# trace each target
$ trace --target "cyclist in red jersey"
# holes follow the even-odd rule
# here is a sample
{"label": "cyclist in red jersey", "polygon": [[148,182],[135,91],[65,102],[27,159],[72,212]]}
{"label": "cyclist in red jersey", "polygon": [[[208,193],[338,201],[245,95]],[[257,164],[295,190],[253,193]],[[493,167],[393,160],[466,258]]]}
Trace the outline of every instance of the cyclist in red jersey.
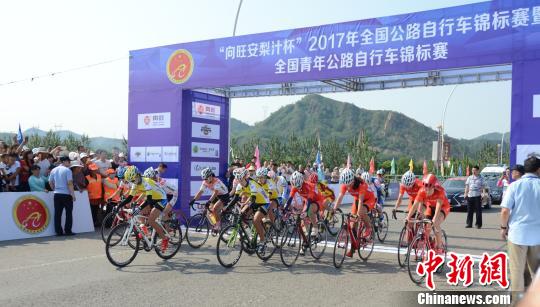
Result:
{"label": "cyclist in red jersey", "polygon": [[317,192],[322,196],[322,201],[318,202],[320,216],[323,216],[324,212],[328,207],[327,205],[333,203],[331,202],[335,201],[335,196],[333,190],[328,187],[325,183],[321,182],[319,182],[317,173],[314,172],[310,174],[308,178],[308,182],[313,184],[315,187]]}
{"label": "cyclist in red jersey", "polygon": [[416,177],[412,171],[408,171],[402,176],[399,193],[394,210],[397,210],[401,204],[405,191],[409,197],[408,206],[407,210],[410,211],[413,204],[418,193],[418,192],[423,185],[421,180],[416,178]]}
{"label": "cyclist in red jersey", "polygon": [[425,206],[424,216],[432,220],[434,228],[436,245],[435,251],[439,254],[444,253],[442,245],[441,225],[449,214],[450,212],[450,205],[446,196],[446,193],[444,189],[439,183],[435,175],[430,173],[425,176],[422,181],[424,186],[419,190],[412,208],[409,212],[407,219],[408,222],[412,218],[416,210],[422,210],[421,208]]}
{"label": "cyclist in red jersey", "polygon": [[[347,191],[354,199],[351,210],[352,215],[356,216],[360,210],[360,216],[365,223],[367,231],[365,235],[367,237],[371,237],[372,228],[371,223],[367,214],[369,211],[374,209],[377,201],[376,195],[369,189],[368,184],[358,177],[354,175],[353,171],[349,169],[344,169],[340,176],[340,193],[337,198],[333,209],[336,210],[340,205]],[[354,252],[352,249],[347,252],[347,257],[352,257]],[[354,228],[354,224],[350,226]]]}
{"label": "cyclist in red jersey", "polygon": [[[325,199],[324,196],[319,193],[318,192],[315,185],[311,183],[304,181],[304,175],[297,171],[292,174],[291,179],[291,184],[292,186],[290,195],[286,205],[286,209],[289,206],[297,193],[304,199],[307,201],[307,205],[305,206],[304,210],[308,215],[313,226],[317,226],[317,221],[316,216],[319,204],[320,203],[324,203]],[[318,230],[317,227],[312,227],[312,234],[316,235]]]}

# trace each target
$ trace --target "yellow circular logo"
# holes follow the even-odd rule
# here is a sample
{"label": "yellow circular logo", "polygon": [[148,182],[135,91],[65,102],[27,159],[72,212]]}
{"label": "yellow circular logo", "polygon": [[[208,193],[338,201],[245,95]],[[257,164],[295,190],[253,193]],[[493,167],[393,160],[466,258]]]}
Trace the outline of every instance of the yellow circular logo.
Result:
{"label": "yellow circular logo", "polygon": [[192,56],[190,52],[184,49],[179,49],[174,52],[168,59],[166,68],[168,77],[171,82],[177,84],[181,84],[189,80],[193,72],[194,66],[194,61]]}
{"label": "yellow circular logo", "polygon": [[48,226],[50,217],[48,209],[44,201],[39,198],[32,195],[26,195],[17,199],[13,208],[13,218],[18,227],[23,231],[30,234],[35,234],[44,231]]}

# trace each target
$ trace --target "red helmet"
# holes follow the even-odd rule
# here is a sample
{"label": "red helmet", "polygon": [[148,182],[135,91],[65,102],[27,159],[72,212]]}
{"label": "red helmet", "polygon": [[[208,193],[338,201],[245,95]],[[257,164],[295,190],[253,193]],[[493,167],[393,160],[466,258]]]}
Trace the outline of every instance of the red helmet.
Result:
{"label": "red helmet", "polygon": [[308,182],[313,183],[314,183],[314,184],[318,182],[318,177],[317,173],[312,173],[309,175]]}
{"label": "red helmet", "polygon": [[422,180],[424,187],[435,187],[437,184],[438,186],[438,180],[436,176],[434,174],[430,173],[429,173]]}

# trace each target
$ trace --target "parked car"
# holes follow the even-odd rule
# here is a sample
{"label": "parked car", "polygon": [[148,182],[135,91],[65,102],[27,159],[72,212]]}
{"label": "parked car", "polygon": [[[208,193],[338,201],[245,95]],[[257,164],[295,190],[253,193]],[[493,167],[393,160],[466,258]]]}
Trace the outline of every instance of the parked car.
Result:
{"label": "parked car", "polygon": [[445,190],[452,209],[453,210],[466,208],[466,203],[464,197],[465,184],[467,177],[452,177],[454,178],[449,178],[444,181],[442,185]]}
{"label": "parked car", "polygon": [[[466,209],[467,203],[465,200],[464,189],[465,191],[465,183],[468,177],[453,177],[445,180],[442,185],[445,188],[448,200],[449,200],[452,210],[461,209]],[[487,194],[482,199],[482,204],[485,209],[490,209],[492,204],[491,189],[488,188]]]}
{"label": "parked car", "polygon": [[502,187],[498,187],[497,184],[497,180],[495,180],[489,179],[491,180],[486,180],[487,184],[489,187],[489,193],[491,197],[493,203],[498,204],[500,204],[502,200]]}

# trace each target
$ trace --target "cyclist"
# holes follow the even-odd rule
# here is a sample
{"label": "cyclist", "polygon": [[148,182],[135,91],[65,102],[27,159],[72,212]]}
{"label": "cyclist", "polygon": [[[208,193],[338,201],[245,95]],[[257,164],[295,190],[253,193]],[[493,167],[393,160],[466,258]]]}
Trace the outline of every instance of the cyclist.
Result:
{"label": "cyclist", "polygon": [[328,187],[325,183],[321,182],[319,182],[318,174],[316,173],[311,173],[307,181],[315,185],[318,192],[323,196],[324,200],[320,203],[319,204],[319,212],[322,217],[324,215],[324,211],[329,207],[327,206],[335,201],[335,195],[333,190]]}
{"label": "cyclist", "polygon": [[438,182],[437,177],[431,173],[425,176],[422,181],[424,186],[419,190],[412,207],[407,216],[407,221],[413,218],[414,213],[417,209],[421,211],[424,205],[426,208],[424,214],[425,217],[432,220],[435,234],[435,252],[438,254],[443,254],[444,250],[442,246],[441,225],[449,214],[450,210],[450,205],[446,196],[446,193],[444,189]]}
{"label": "cyclist", "polygon": [[189,202],[190,206],[202,196],[205,191],[209,191],[212,193],[208,202],[210,214],[213,214],[216,220],[214,227],[214,231],[219,231],[220,227],[221,217],[221,212],[224,205],[228,203],[229,199],[229,194],[227,186],[218,178],[217,178],[213,172],[210,168],[206,168],[201,171],[201,177],[203,180],[200,189],[191,201]]}
{"label": "cyclist", "polygon": [[[255,212],[253,223],[259,236],[261,242],[264,242],[265,238],[263,223],[263,219],[268,213],[270,206],[270,196],[268,184],[266,183],[267,173],[267,168],[261,168],[256,171],[256,181],[250,178],[248,184],[250,192],[250,204],[249,208]],[[265,246],[261,243],[258,244],[257,249],[262,250]]]}
{"label": "cyclist", "polygon": [[115,192],[106,199],[106,201],[112,200],[118,198],[123,199],[128,196],[130,189],[130,183],[125,180],[124,177],[125,172],[127,168],[128,167],[120,166],[116,169],[116,175],[119,181],[118,186]]}
{"label": "cyclist", "polygon": [[[270,199],[270,204],[269,209],[267,213],[270,221],[275,222],[275,217],[274,210],[278,208],[278,199],[279,195],[275,181],[269,177],[270,170],[263,166],[260,170],[261,178],[258,178],[266,188],[268,192]],[[275,174],[272,170],[272,174],[275,178]]]}
{"label": "cyclist", "polygon": [[406,171],[408,172],[404,173],[401,179],[399,194],[393,211],[397,210],[401,204],[405,192],[408,194],[409,198],[408,204],[407,211],[410,211],[418,192],[423,185],[421,180],[416,178],[415,174],[411,171]]}
{"label": "cyclist", "polygon": [[156,220],[164,209],[167,204],[167,199],[165,191],[153,180],[149,178],[143,178],[136,166],[129,166],[125,172],[124,177],[126,181],[130,182],[132,186],[128,197],[119,204],[119,208],[121,208],[132,201],[133,197],[139,193],[144,192],[147,198],[141,206],[141,210],[149,206],[152,207],[150,214],[148,217],[148,224],[155,229],[157,233],[162,240],[161,245],[161,249],[163,252],[167,249],[169,240],[165,235],[161,226],[159,226]]}
{"label": "cyclist", "polygon": [[[325,201],[325,199],[317,190],[314,184],[304,181],[304,175],[296,170],[291,176],[291,184],[292,186],[290,196],[287,202],[286,207],[287,208],[290,206],[297,193],[304,199],[307,201],[307,205],[304,208],[303,212],[307,213],[308,216],[313,226],[312,231],[311,235],[316,236],[318,232],[318,227],[317,223],[316,214],[318,209],[317,206]],[[312,206],[312,204],[316,204],[316,206]]]}
{"label": "cyclist", "polygon": [[[178,194],[176,189],[171,185],[167,183],[165,179],[160,178],[159,168],[155,169],[150,167],[143,172],[143,177],[149,178],[155,181],[166,192],[167,198],[167,204],[163,212],[163,216],[169,217],[169,213],[172,211],[173,207],[177,200]],[[161,168],[161,163],[160,166]]]}
{"label": "cyclist", "polygon": [[[363,179],[356,176],[351,169],[344,169],[340,175],[340,193],[337,198],[334,205],[334,211],[340,206],[344,197],[347,192],[354,198],[353,204],[351,210],[352,215],[355,219],[358,216],[358,212],[366,227],[365,237],[371,237],[372,231],[371,223],[367,213],[371,210],[375,208],[376,200],[376,195],[369,189],[367,182]],[[352,249],[347,252],[347,257],[353,257],[354,250]],[[354,229],[355,225],[350,225]]]}
{"label": "cyclist", "polygon": [[381,220],[381,222],[383,217],[382,212],[383,210],[382,205],[379,201],[378,194],[379,191],[376,186],[374,182],[375,182],[374,179],[369,172],[363,172],[361,176],[360,176],[365,183],[367,183],[368,187],[368,191],[369,191],[374,195],[376,200],[374,205],[379,214]]}
{"label": "cyclist", "polygon": [[248,201],[251,195],[251,191],[249,187],[249,183],[250,179],[248,170],[244,168],[236,169],[234,173],[236,183],[235,187],[234,194],[228,206],[233,206],[237,204],[235,203],[240,203],[244,213],[249,210],[249,206],[243,207]]}
{"label": "cyclist", "polygon": [[372,179],[373,183],[377,190],[377,194],[378,204],[382,205],[384,204],[385,190],[385,182],[384,175],[385,171],[382,168],[376,171],[376,177]]}

